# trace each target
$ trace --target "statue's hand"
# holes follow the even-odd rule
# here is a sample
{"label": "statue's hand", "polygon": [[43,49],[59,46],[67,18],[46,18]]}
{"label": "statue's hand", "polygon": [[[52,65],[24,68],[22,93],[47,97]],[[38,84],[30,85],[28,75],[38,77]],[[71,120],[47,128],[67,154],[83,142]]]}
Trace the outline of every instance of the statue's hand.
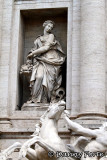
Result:
{"label": "statue's hand", "polygon": [[33,65],[31,65],[28,67],[29,71],[32,71],[33,67]]}
{"label": "statue's hand", "polygon": [[20,160],[25,157],[26,157],[28,148],[28,145],[26,144],[27,145],[23,145],[19,153],[19,159],[17,160]]}
{"label": "statue's hand", "polygon": [[52,46],[56,45],[56,41],[52,43]]}
{"label": "statue's hand", "polygon": [[70,117],[70,113],[66,110],[64,110],[64,117],[68,117],[69,118]]}
{"label": "statue's hand", "polygon": [[33,55],[31,52],[27,57],[27,58],[31,58]]}

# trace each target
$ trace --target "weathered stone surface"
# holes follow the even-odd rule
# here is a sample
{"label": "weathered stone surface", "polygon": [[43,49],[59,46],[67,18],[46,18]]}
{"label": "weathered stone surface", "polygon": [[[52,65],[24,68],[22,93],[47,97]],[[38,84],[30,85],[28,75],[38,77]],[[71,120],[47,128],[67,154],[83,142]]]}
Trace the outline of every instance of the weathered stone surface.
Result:
{"label": "weathered stone surface", "polygon": [[105,0],[95,0],[91,1],[87,0],[81,0],[81,55],[80,59],[81,61],[81,65],[80,78],[81,76],[80,85],[80,95],[81,107],[80,112],[83,113],[88,112],[88,113],[92,112],[96,113],[105,113],[105,35],[106,37],[105,30]]}
{"label": "weathered stone surface", "polygon": [[[81,158],[79,159],[84,160],[89,160],[94,159],[92,160],[97,160],[99,156],[101,158],[102,156],[94,155],[95,156],[90,156],[90,153],[94,153],[92,154],[99,152],[99,153],[103,153],[103,156],[104,157],[107,151],[107,140],[106,142],[107,138],[107,122],[103,123],[102,126],[97,129],[93,130],[88,128],[86,128],[75,122],[71,121],[67,115],[66,113],[65,119],[70,129],[83,136],[85,137],[79,137],[75,145],[76,146],[72,146],[78,151],[86,152],[86,151],[90,152],[86,155],[88,156],[84,156],[84,152]],[[79,146],[83,145],[83,142],[85,146],[85,147],[83,146],[81,151],[81,147]],[[90,138],[91,139],[86,139],[86,137]],[[84,141],[84,139],[85,140],[85,144]],[[79,143],[79,145],[76,144]],[[86,142],[87,140],[87,144]]]}
{"label": "weathered stone surface", "polygon": [[61,69],[64,62],[66,56],[60,44],[53,33],[52,32],[52,31],[55,26],[55,22],[50,20],[48,20],[43,23],[44,30],[43,33],[43,35],[37,37],[34,42],[34,46],[28,53],[27,57],[26,64],[22,65],[21,68],[20,74],[27,75],[25,76],[30,77],[29,79],[31,95],[30,99],[26,102],[29,103],[46,103],[58,101],[62,99],[64,99],[64,89],[61,90],[62,78],[62,74]]}
{"label": "weathered stone surface", "polygon": [[[6,1],[4,0],[0,0],[0,122],[0,150],[6,149],[16,141],[23,143],[28,139],[35,129],[35,124],[39,122],[40,116],[44,113],[47,108],[43,107],[44,108],[37,107],[36,110],[23,111],[19,110],[23,104],[19,103],[21,102],[25,103],[29,97],[29,93],[26,92],[22,95],[22,90],[28,87],[28,83],[24,86],[20,83],[19,73],[21,65],[25,62],[26,55],[31,48],[36,36],[42,33],[42,28],[41,24],[46,20],[52,18],[58,25],[54,31],[54,33],[64,48],[64,52],[67,53],[67,65],[66,72],[64,69],[66,80],[66,94],[67,104],[66,109],[70,111],[72,116],[70,118],[85,127],[92,129],[97,129],[105,121],[107,121],[107,74],[105,63],[107,61],[107,57],[105,44],[105,38],[107,42],[107,35],[105,34],[107,26],[105,23],[107,20],[107,1],[101,0],[62,0],[34,0],[30,1],[20,0],[15,1],[11,0]],[[72,131],[72,137],[70,131],[68,131],[66,123],[64,121],[62,115],[58,125],[58,130],[60,137],[64,140],[66,144],[70,142],[73,143],[77,139],[79,135]],[[14,160],[17,160],[18,152],[14,152],[12,156]],[[35,15],[38,21],[34,20]]]}
{"label": "weathered stone surface", "polygon": [[80,30],[81,26],[80,19],[81,21],[80,7],[81,3],[80,2],[82,1],[78,0],[74,0],[76,1],[73,1],[73,25],[72,42],[72,108],[71,113],[72,117],[74,115],[78,115],[78,114],[80,110]]}

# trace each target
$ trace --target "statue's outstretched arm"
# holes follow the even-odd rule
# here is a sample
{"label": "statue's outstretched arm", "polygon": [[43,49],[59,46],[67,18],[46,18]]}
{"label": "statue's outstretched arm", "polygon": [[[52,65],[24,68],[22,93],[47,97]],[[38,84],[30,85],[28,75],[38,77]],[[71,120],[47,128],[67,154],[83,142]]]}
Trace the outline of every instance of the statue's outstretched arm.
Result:
{"label": "statue's outstretched arm", "polygon": [[52,34],[50,34],[48,39],[45,45],[41,47],[36,50],[32,51],[32,53],[31,53],[26,57],[29,58],[35,55],[39,55],[48,51],[48,49],[49,51],[51,47],[54,42],[54,35]]}
{"label": "statue's outstretched arm", "polygon": [[73,130],[75,132],[84,136],[91,137],[95,137],[96,139],[97,135],[96,130],[92,130],[87,128],[82,127],[81,125],[77,123],[72,121],[66,116],[65,119],[71,130]]}

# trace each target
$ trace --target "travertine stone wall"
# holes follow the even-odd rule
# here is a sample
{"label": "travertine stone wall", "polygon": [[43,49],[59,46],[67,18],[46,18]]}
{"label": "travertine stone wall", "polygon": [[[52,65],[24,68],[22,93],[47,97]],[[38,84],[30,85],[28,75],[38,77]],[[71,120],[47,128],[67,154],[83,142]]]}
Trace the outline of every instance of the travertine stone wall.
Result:
{"label": "travertine stone wall", "polygon": [[105,9],[106,13],[106,100],[105,104],[106,108],[106,114],[107,112],[107,1],[105,1],[106,7]]}
{"label": "travertine stone wall", "polygon": [[80,108],[80,26],[81,28],[80,22],[81,18],[80,20],[80,0],[76,0],[74,1],[73,2],[73,24],[72,41],[72,106],[71,115],[74,116],[78,115]]}
{"label": "travertine stone wall", "polygon": [[70,5],[68,9],[67,25],[67,59],[66,72],[67,70],[66,75],[66,80],[67,78],[66,83],[66,109],[70,111],[71,112],[72,96],[72,88],[71,90],[72,86],[71,88],[72,84],[72,62],[71,64],[72,60],[72,32],[71,32],[73,29],[73,1],[70,1]]}
{"label": "travertine stone wall", "polygon": [[13,4],[13,0],[7,0],[9,1],[1,0],[0,3],[0,43],[1,41],[0,46],[0,117],[4,117],[3,118],[7,117],[8,113],[8,99],[9,77],[9,57],[11,53],[10,54],[11,42],[11,36],[12,20]]}
{"label": "travertine stone wall", "polygon": [[[62,2],[58,0],[54,2],[53,0],[47,1],[21,1],[15,2],[11,0],[7,1],[1,0],[0,3],[0,21],[3,23],[0,23],[0,43],[0,55],[1,53],[0,62],[0,74],[2,78],[0,80],[0,97],[1,117],[6,117],[8,109],[14,111],[18,105],[20,90],[18,86],[19,84],[19,77],[18,75],[23,56],[22,57],[23,51],[23,24],[21,23],[20,10],[51,8],[66,7],[70,6],[68,12],[68,17],[67,36],[67,50],[68,54],[67,56],[68,60],[67,65],[67,98],[68,96],[67,105],[67,109],[72,110],[71,115],[74,116],[79,114],[79,110],[88,112],[89,111],[100,112],[104,113],[105,107],[105,102],[107,98],[105,100],[105,80],[107,76],[105,77],[105,31],[105,5],[103,0],[95,0],[91,1],[85,0],[76,0],[72,2],[68,0]],[[80,70],[80,58],[81,60],[81,73]],[[80,56],[80,49],[82,54]],[[81,106],[79,105],[81,100]],[[73,14],[73,19],[71,18]],[[73,24],[73,28],[71,27]],[[80,48],[81,43],[81,50]]]}
{"label": "travertine stone wall", "polygon": [[[11,0],[7,1],[0,0],[0,21],[3,23],[0,23],[0,55],[1,53],[0,62],[0,74],[2,78],[0,80],[0,97],[1,117],[5,117],[9,108],[13,113],[19,104],[20,99],[19,95],[21,92],[19,86],[19,75],[18,75],[20,67],[23,62],[23,50],[24,42],[23,20],[21,20],[20,11],[21,10],[49,8],[68,7],[69,5],[67,23],[68,23],[67,30],[67,77],[67,85],[66,83],[67,91],[67,109],[71,110],[72,107],[71,115],[74,116],[78,115],[78,114],[81,109],[81,113],[86,110],[86,112],[90,111],[99,112],[104,113],[105,107],[107,104],[107,96],[105,97],[105,81],[107,74],[105,78],[105,63],[104,58],[105,48],[104,44],[105,38],[105,6],[104,1],[107,7],[107,2],[105,1],[93,0],[92,2],[87,0],[78,0],[72,1],[67,0],[62,2],[58,0],[54,2],[53,0],[48,1],[44,0],[34,1],[21,1],[15,2]],[[81,73],[80,70],[80,59],[81,61]],[[81,49],[81,55],[79,54]],[[73,19],[71,18],[73,14]],[[81,105],[79,104],[81,100]]]}
{"label": "travertine stone wall", "polygon": [[81,0],[81,59],[80,57],[81,62],[81,66],[80,79],[81,77],[80,84],[80,95],[81,107],[80,109],[81,113],[105,113],[105,0],[92,0],[94,1],[86,0]]}
{"label": "travertine stone wall", "polygon": [[[1,3],[0,8],[0,23],[1,21],[0,26],[0,36],[1,38],[2,34],[2,19],[3,11],[2,13],[3,5],[3,0],[0,0],[0,5]],[[0,49],[1,47],[1,45],[2,39],[0,38]]]}

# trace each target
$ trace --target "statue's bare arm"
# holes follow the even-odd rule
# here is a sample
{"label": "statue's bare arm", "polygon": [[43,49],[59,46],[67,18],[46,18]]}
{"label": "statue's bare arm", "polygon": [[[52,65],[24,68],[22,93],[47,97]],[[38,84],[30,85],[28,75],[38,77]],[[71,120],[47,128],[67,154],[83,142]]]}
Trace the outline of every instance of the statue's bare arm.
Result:
{"label": "statue's bare arm", "polygon": [[52,34],[50,34],[48,39],[46,45],[39,48],[39,49],[32,51],[33,52],[29,54],[28,57],[29,58],[35,55],[39,55],[48,51],[49,49],[50,51],[51,45],[52,44],[54,43],[54,35]]}
{"label": "statue's bare arm", "polygon": [[97,130],[93,130],[86,128],[82,127],[81,125],[77,123],[72,121],[66,116],[65,119],[71,130],[73,130],[75,132],[84,136],[96,138],[97,136]]}

